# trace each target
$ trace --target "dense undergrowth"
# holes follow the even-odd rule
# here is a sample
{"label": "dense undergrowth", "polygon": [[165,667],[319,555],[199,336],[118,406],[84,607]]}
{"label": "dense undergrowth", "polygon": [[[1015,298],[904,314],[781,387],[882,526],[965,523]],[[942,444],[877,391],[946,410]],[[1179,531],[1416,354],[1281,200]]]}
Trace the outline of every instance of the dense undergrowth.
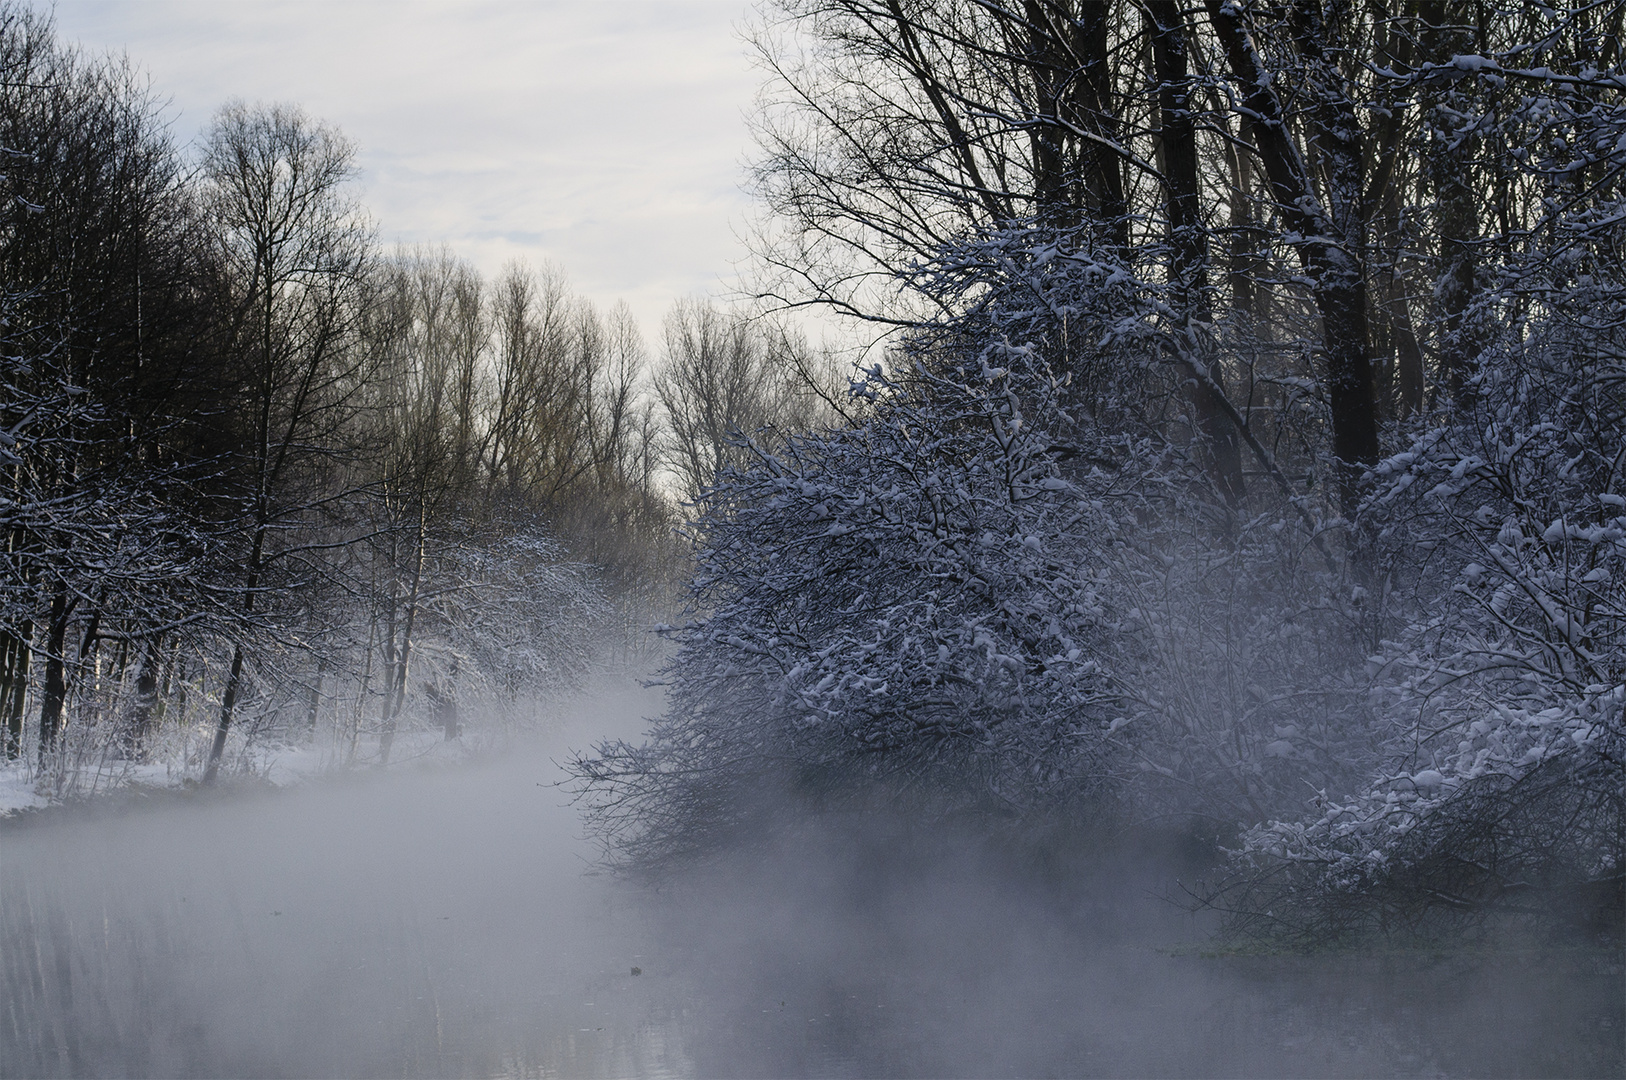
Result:
{"label": "dense undergrowth", "polygon": [[[656,872],[741,843],[757,843],[809,816],[876,806],[934,821],[1079,822],[1110,832],[1154,825],[1208,838],[1228,855],[1188,895],[1227,916],[1224,933],[1289,946],[1474,940],[1504,932],[1619,941],[1626,846],[1626,724],[1622,724],[1626,534],[1620,471],[1626,408],[1603,308],[1626,290],[1592,293],[1581,307],[1554,302],[1487,347],[1472,409],[1414,429],[1403,449],[1366,474],[1355,518],[1262,490],[1229,507],[1208,482],[1199,443],[1181,446],[1112,416],[1110,393],[1091,399],[1046,363],[1042,322],[1011,299],[1040,297],[1050,310],[1100,311],[1098,260],[1056,258],[1049,273],[978,305],[975,316],[930,333],[854,384],[864,420],[771,447],[745,441],[753,460],[723,473],[702,499],[693,537],[699,559],[690,623],[669,631],[680,647],[665,671],[671,704],[643,744],[607,743],[573,762],[578,792],[613,864]],[[1128,365],[1151,348],[1146,333],[1119,333],[1100,360]]]}

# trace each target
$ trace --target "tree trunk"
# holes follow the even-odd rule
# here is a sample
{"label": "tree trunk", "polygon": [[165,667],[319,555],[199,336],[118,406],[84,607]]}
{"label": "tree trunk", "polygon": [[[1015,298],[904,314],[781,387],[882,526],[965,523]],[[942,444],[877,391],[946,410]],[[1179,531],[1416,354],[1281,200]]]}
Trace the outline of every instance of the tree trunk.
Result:
{"label": "tree trunk", "polygon": [[426,546],[426,510],[421,505],[414,550],[413,569],[402,633],[401,643],[395,659],[395,672],[387,687],[384,716],[381,723],[380,762],[387,765],[399,716],[404,703],[415,620],[420,601],[423,568]]}
{"label": "tree trunk", "polygon": [[[242,643],[234,643],[233,656],[223,694],[221,708],[203,780],[205,787],[215,782],[233,718],[235,706],[240,695],[242,672],[245,657]],[[242,613],[245,619],[253,613],[255,591],[258,586],[267,528],[263,513],[257,527],[249,561],[242,604]]]}
{"label": "tree trunk", "polygon": [[0,695],[0,709],[5,721],[5,758],[15,760],[22,755],[23,714],[27,692],[33,622],[27,621],[22,626],[19,633],[10,638],[11,647],[6,668],[6,683]]}
{"label": "tree trunk", "polygon": [[[1375,103],[1370,156],[1373,166],[1364,203],[1373,216],[1366,224],[1366,233],[1372,239],[1368,264],[1374,295],[1370,296],[1374,358],[1383,361],[1378,377],[1379,403],[1383,412],[1403,419],[1423,408],[1426,393],[1422,355],[1410,311],[1407,283],[1401,263],[1409,242],[1402,228],[1407,209],[1401,193],[1406,176],[1397,177],[1403,159],[1405,102],[1387,99]],[[1403,30],[1390,30],[1377,58],[1379,64],[1400,71],[1411,71],[1413,63],[1412,36]]]}
{"label": "tree trunk", "polygon": [[[20,637],[9,633],[0,633],[0,711],[9,717],[9,705],[16,680],[16,669],[24,651]],[[12,733],[8,727],[4,740],[4,756],[8,761],[17,758],[20,751],[20,732]]]}
{"label": "tree trunk", "polygon": [[142,667],[136,679],[135,701],[130,725],[126,733],[125,750],[128,757],[135,760],[145,760],[149,738],[154,727],[154,720],[158,696],[158,670],[160,662],[160,640],[162,635],[155,635],[148,639],[142,660]]}
{"label": "tree trunk", "polygon": [[1178,6],[1171,0],[1150,0],[1146,6],[1159,91],[1160,145],[1163,162],[1171,253],[1170,267],[1171,301],[1180,321],[1180,361],[1187,374],[1186,384],[1209,463],[1210,478],[1226,503],[1235,506],[1243,495],[1240,437],[1217,396],[1224,394],[1224,378],[1204,328],[1213,320],[1208,297],[1207,233],[1201,218],[1198,157],[1188,57],[1189,36]]}
{"label": "tree trunk", "polygon": [[1041,0],[1025,0],[1028,43],[1027,67],[1032,81],[1034,123],[1029,130],[1034,172],[1033,202],[1035,214],[1040,220],[1059,228],[1065,228],[1073,224],[1074,212],[1063,149],[1064,141],[1060,115],[1065,80],[1072,65]]}
{"label": "tree trunk", "polygon": [[68,600],[66,586],[58,586],[52,600],[47,631],[46,652],[47,659],[41,701],[38,748],[40,771],[47,770],[50,756],[57,750],[67,690],[65,659],[65,648],[68,620],[74,605]]}
{"label": "tree trunk", "polygon": [[1095,213],[1102,226],[1105,241],[1121,252],[1128,248],[1128,208],[1124,190],[1123,161],[1107,144],[1116,144],[1120,136],[1119,120],[1111,100],[1112,70],[1109,63],[1109,30],[1117,5],[1106,0],[1082,0],[1072,25],[1075,29],[1073,50],[1081,69],[1073,80],[1073,121],[1096,138],[1084,143],[1079,169],[1083,190],[1078,202]]}
{"label": "tree trunk", "polygon": [[170,665],[166,671],[164,690],[159,702],[160,722],[167,711],[167,702],[173,689],[177,724],[186,725],[187,699],[187,690],[185,656],[181,644],[178,640]]}
{"label": "tree trunk", "polygon": [[307,738],[314,739],[317,729],[322,698],[322,687],[328,668],[327,660],[323,659],[319,662],[317,670],[308,691],[307,706],[306,729]]}
{"label": "tree trunk", "polygon": [[1325,29],[1303,3],[1296,10],[1295,37],[1306,60],[1326,81],[1321,102],[1309,120],[1330,198],[1326,206],[1316,194],[1309,167],[1289,136],[1290,124],[1238,7],[1223,0],[1206,0],[1207,9],[1246,109],[1253,115],[1256,144],[1274,201],[1312,285],[1312,293],[1320,318],[1334,456],[1339,464],[1340,507],[1348,517],[1359,503],[1358,479],[1364,466],[1375,464],[1379,458],[1377,384],[1369,347],[1364,256],[1361,126],[1351,101],[1343,92],[1337,67],[1323,55]]}
{"label": "tree trunk", "polygon": [[1424,406],[1426,392],[1422,353],[1412,322],[1404,277],[1397,268],[1391,268],[1387,275],[1386,306],[1393,339],[1395,366],[1394,396],[1400,418],[1411,416]]}
{"label": "tree trunk", "polygon": [[[1264,314],[1260,281],[1269,267],[1263,251],[1267,242],[1265,232],[1254,215],[1252,204],[1254,185],[1253,161],[1250,155],[1227,141],[1225,147],[1230,178],[1229,235],[1227,249],[1227,275],[1233,311],[1247,319],[1249,331],[1254,333]],[[1252,121],[1243,115],[1239,127],[1241,143],[1252,143]]]}
{"label": "tree trunk", "polygon": [[[1472,405],[1472,377],[1479,349],[1467,318],[1476,291],[1477,247],[1480,238],[1479,217],[1470,165],[1474,139],[1464,132],[1464,116],[1471,118],[1472,104],[1462,101],[1454,83],[1432,95],[1434,105],[1425,115],[1439,142],[1429,155],[1427,173],[1436,201],[1435,222],[1439,241],[1438,272],[1435,293],[1441,317],[1440,367],[1444,389],[1458,408]],[[1454,56],[1477,51],[1472,25],[1464,25],[1471,17],[1459,0],[1424,0],[1419,6],[1419,34],[1427,60],[1447,64]]]}
{"label": "tree trunk", "polygon": [[205,786],[213,785],[217,777],[240,689],[244,655],[242,644],[236,644],[234,650],[227,681],[223,695],[221,711],[213,739],[203,782]]}

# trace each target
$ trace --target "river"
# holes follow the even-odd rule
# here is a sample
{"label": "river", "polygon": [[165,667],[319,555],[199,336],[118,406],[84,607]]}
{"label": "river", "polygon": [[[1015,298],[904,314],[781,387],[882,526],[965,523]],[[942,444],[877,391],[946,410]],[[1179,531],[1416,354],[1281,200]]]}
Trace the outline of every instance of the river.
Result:
{"label": "river", "polygon": [[640,701],[627,695],[579,706],[572,721],[541,746],[455,767],[408,767],[281,790],[158,800],[117,815],[84,810],[0,829],[0,1076],[1121,1076],[1444,1076],[1623,1075],[1626,1007],[1618,958],[1520,953],[1215,959],[1157,947],[1202,931],[1140,886],[1108,892],[1124,910],[1103,910],[1098,895],[1071,905],[968,863],[896,860],[879,869],[838,836],[756,856],[654,890],[586,873],[593,853],[558,788],[554,757],[595,730],[628,728]]}

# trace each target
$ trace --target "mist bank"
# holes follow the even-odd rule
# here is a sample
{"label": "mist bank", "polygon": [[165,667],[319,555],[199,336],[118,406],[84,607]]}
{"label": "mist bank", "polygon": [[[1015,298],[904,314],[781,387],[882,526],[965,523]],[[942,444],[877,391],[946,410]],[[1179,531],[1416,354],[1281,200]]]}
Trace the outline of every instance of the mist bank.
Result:
{"label": "mist bank", "polygon": [[562,749],[596,735],[630,733],[661,704],[653,694],[630,691],[586,700],[548,738],[500,759],[376,772],[271,793],[218,793],[206,802],[0,829],[0,980],[6,1002],[0,1069],[6,1075],[207,1076],[1130,1075],[1603,1075],[1621,1070],[1620,966],[1560,953],[1215,958],[1166,947],[1203,938],[1202,922],[1162,898],[1191,863],[1180,850],[1129,851],[1111,860],[1095,842],[1014,845],[990,830],[929,828],[876,812],[820,818],[757,848],[740,847],[664,878],[659,889],[591,872],[594,854],[555,780]]}

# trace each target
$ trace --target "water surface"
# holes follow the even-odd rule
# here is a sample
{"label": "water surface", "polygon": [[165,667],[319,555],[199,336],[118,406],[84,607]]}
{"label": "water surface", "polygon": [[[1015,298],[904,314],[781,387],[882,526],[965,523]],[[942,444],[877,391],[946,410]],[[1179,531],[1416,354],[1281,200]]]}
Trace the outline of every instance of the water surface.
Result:
{"label": "water surface", "polygon": [[625,699],[581,707],[575,724],[551,743],[497,760],[328,781],[293,790],[163,802],[115,817],[85,813],[0,832],[0,1076],[1122,1076],[1622,1076],[1626,1063],[1619,957],[1560,954],[1211,959],[1156,948],[1202,932],[1137,879],[1075,894],[988,871],[987,859],[896,858],[897,847],[842,832],[714,867],[656,891],[586,874],[592,854],[554,781],[560,743],[628,722],[638,705]]}

